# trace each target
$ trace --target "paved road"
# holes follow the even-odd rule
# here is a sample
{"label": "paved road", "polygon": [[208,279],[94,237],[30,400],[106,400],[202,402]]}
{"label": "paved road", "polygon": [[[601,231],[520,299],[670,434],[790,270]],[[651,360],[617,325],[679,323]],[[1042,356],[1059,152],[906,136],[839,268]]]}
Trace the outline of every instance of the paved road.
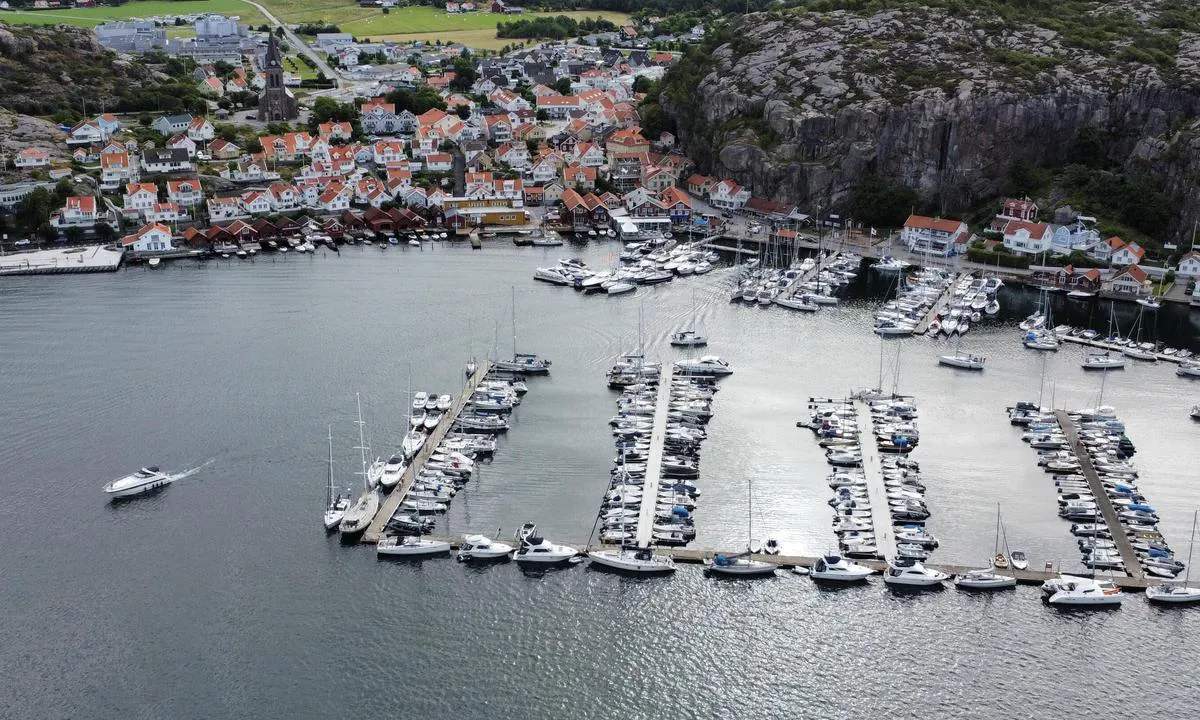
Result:
{"label": "paved road", "polygon": [[284,36],[293,47],[312,61],[319,71],[335,83],[338,88],[342,87],[343,79],[340,73],[331,67],[306,43],[294,33],[281,21],[262,5],[252,0],[241,0],[259,10],[275,27],[283,28]]}

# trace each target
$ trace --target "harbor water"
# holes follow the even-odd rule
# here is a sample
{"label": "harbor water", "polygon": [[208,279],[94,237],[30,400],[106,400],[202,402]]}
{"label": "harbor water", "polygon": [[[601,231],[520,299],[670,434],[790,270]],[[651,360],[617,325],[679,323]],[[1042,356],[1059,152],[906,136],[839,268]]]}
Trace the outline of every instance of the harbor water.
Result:
{"label": "harbor water", "polygon": [[[1025,550],[1034,569],[1048,561],[1078,571],[1079,555],[1049,480],[1003,411],[1018,399],[1070,408],[1095,406],[1103,382],[1078,366],[1087,349],[1068,344],[1046,357],[1021,347],[1016,324],[1038,302],[1034,292],[1006,288],[1000,317],[974,326],[960,348],[989,358],[984,373],[956,372],[935,363],[955,342],[916,337],[882,342],[871,333],[871,315],[887,285],[864,274],[844,303],[809,314],[728,302],[733,272],[727,268],[618,296],[592,296],[532,281],[533,268],[576,254],[591,264],[615,262],[617,244],[520,249],[499,241],[473,253],[465,244],[209,262],[68,278],[5,278],[0,284],[0,578],[0,717],[86,718],[345,717],[505,718],[1061,717],[1061,710],[1123,701],[1147,716],[1189,717],[1196,683],[1191,664],[1200,612],[1152,608],[1136,593],[1116,612],[1065,613],[1041,605],[1036,587],[987,596],[958,592],[894,595],[879,582],[831,591],[786,573],[766,581],[722,582],[686,565],[672,578],[630,579],[576,567],[533,576],[510,564],[476,569],[447,560],[380,562],[371,547],[347,547],[322,532],[327,424],[333,423],[336,478],[346,486],[356,483],[355,393],[361,394],[373,455],[388,455],[406,430],[407,391],[454,391],[468,357],[513,353],[512,290],[515,286],[517,347],[553,359],[551,376],[533,379],[494,460],[458,495],[438,532],[509,535],[528,519],[553,541],[584,545],[611,467],[613,402],[603,375],[616,356],[637,346],[640,311],[647,356],[665,361],[688,355],[667,345],[670,333],[690,323],[695,292],[698,322],[735,373],[721,382],[703,451],[695,546],[736,550],[753,538],[776,537],[787,554],[813,555],[834,547],[824,457],[809,431],[795,427],[811,396],[836,397],[879,382],[916,397],[922,437],[913,457],[921,463],[939,562],[983,565],[992,554],[998,503],[1010,548]],[[1115,406],[1138,450],[1139,486],[1162,517],[1161,529],[1182,558],[1200,496],[1194,457],[1200,425],[1187,417],[1200,387],[1175,376],[1173,364],[1133,365],[1104,379],[1103,402]],[[149,463],[174,472],[204,466],[153,497],[109,505],[101,485]],[[1153,330],[1175,347],[1192,343],[1199,313],[1165,307]],[[1055,322],[1107,324],[1108,305],[1070,307],[1060,298]]]}

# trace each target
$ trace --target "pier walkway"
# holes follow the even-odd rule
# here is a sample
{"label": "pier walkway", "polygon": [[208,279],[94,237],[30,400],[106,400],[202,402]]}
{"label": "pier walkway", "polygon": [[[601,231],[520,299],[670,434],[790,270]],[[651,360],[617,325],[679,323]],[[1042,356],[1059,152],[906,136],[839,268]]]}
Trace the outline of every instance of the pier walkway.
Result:
{"label": "pier walkway", "polygon": [[674,366],[663,369],[659,382],[650,440],[650,445],[636,534],[637,547],[649,547],[651,543],[664,448],[666,430],[674,372]]}
{"label": "pier walkway", "polygon": [[856,413],[859,443],[863,461],[862,466],[866,481],[878,551],[885,558],[893,558],[896,553],[896,547],[893,524],[889,508],[887,494],[883,479],[881,458],[875,438],[870,408],[866,401],[856,398],[853,402]]}
{"label": "pier walkway", "polygon": [[95,245],[93,246],[36,250],[0,255],[0,275],[28,275],[99,272],[115,272],[120,266],[124,258],[124,250],[109,246]]}
{"label": "pier walkway", "polygon": [[468,378],[466,385],[438,425],[429,435],[419,451],[411,461],[401,477],[400,481],[392,491],[383,501],[374,519],[362,536],[362,543],[377,543],[384,534],[386,527],[415,481],[417,475],[451,429],[471,396],[490,371],[492,362],[488,361],[479,364],[474,375]]}
{"label": "pier walkway", "polygon": [[[1107,351],[1117,354],[1123,354],[1124,347],[1107,343],[1097,339],[1090,340],[1082,337],[1067,335],[1056,335],[1060,341],[1072,343]],[[1177,364],[1183,362],[1185,359],[1175,357],[1172,355],[1165,355],[1160,353],[1156,353],[1156,357],[1160,361],[1172,362]],[[1195,357],[1186,359],[1190,361],[1195,360]]]}
{"label": "pier walkway", "polygon": [[808,270],[801,273],[787,285],[780,294],[783,297],[791,297],[796,288],[800,285],[816,275],[822,265],[836,254],[831,251],[821,251],[815,259],[816,261],[813,267]]}
{"label": "pier walkway", "polygon": [[957,273],[951,282],[941,294],[922,319],[917,325],[914,330],[914,335],[923,335],[927,333],[930,325],[933,321],[948,305],[958,284],[964,276],[964,273]]}
{"label": "pier walkway", "polygon": [[1055,412],[1059,424],[1066,436],[1071,449],[1075,454],[1097,504],[1103,516],[1113,540],[1120,553],[1127,572],[1134,580],[1142,581],[1144,577],[1142,568],[1106,491],[1099,476],[1091,462],[1089,454],[1080,445],[1076,427],[1065,410],[1059,410]]}

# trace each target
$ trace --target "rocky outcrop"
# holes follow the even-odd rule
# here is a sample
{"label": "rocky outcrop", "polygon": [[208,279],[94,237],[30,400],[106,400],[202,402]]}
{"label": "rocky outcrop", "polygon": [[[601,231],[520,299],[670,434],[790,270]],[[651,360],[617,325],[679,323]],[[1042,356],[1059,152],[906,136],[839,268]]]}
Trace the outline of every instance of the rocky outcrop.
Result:
{"label": "rocky outcrop", "polygon": [[810,206],[845,206],[862,175],[874,172],[916,191],[923,202],[934,207],[965,208],[1001,192],[1015,163],[1053,167],[1067,162],[1080,130],[1091,125],[1103,134],[1108,160],[1153,174],[1167,190],[1180,213],[1171,232],[1192,228],[1192,213],[1200,213],[1200,142],[1194,121],[1200,116],[1200,37],[1186,32],[1160,40],[1150,29],[1126,45],[1114,40],[1088,50],[1085,38],[1031,25],[987,25],[984,19],[951,15],[935,8],[882,11],[866,17],[844,12],[789,14],[776,12],[746,16],[731,34],[735,39],[716,49],[691,103],[665,93],[660,101],[679,126],[681,140],[705,170],[735,178],[759,195]]}
{"label": "rocky outcrop", "polygon": [[91,30],[66,26],[11,26],[0,23],[0,107],[31,115],[50,114],[64,108],[98,110],[101,106],[116,107],[120,97],[148,79],[149,71],[140,65],[123,61],[100,45]]}

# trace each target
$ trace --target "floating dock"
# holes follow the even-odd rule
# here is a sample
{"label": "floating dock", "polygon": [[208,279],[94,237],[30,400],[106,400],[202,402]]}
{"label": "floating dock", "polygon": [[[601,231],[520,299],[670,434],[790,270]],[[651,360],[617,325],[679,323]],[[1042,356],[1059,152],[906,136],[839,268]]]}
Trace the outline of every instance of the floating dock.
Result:
{"label": "floating dock", "polygon": [[914,329],[914,335],[923,335],[927,333],[930,325],[933,321],[948,305],[958,284],[966,274],[964,273],[958,273],[944,290]]}
{"label": "floating dock", "polygon": [[[1060,336],[1056,334],[1056,336],[1060,341],[1073,343],[1111,352],[1118,354],[1123,354],[1124,347],[1107,343],[1100,340],[1090,340],[1076,336],[1064,335]],[[1156,353],[1157,360],[1175,363],[1181,363],[1185,361],[1195,361],[1197,357],[1187,358],[1178,358],[1171,355],[1164,355],[1160,353]],[[1136,363],[1151,364],[1147,361],[1143,361],[1131,358]]]}
{"label": "floating dock", "polygon": [[661,469],[674,373],[674,366],[663,369],[660,376],[650,439],[650,445],[636,534],[637,547],[647,547],[651,545],[659,484],[661,477]]}
{"label": "floating dock", "polygon": [[821,266],[837,254],[832,251],[822,251],[816,256],[814,266],[807,270],[800,273],[792,282],[788,284],[780,294],[783,297],[790,297],[797,287],[817,274]]}
{"label": "floating dock", "polygon": [[886,488],[884,484],[881,458],[875,438],[870,406],[865,400],[855,399],[852,404],[855,409],[860,451],[862,456],[862,469],[864,473],[872,512],[872,518],[878,551],[885,558],[896,557],[896,547],[893,522],[890,512]]}
{"label": "floating dock", "polygon": [[419,451],[410,462],[397,485],[381,504],[379,510],[367,530],[363,533],[361,542],[371,544],[378,543],[382,537],[387,525],[414,483],[417,475],[457,421],[467,402],[491,370],[492,364],[488,361],[480,364],[439,424],[429,435]]}
{"label": "floating dock", "polygon": [[1095,469],[1087,452],[1082,449],[1076,427],[1065,410],[1056,410],[1055,414],[1060,426],[1067,438],[1070,448],[1075,455],[1080,465],[1082,473],[1086,479],[1114,542],[1122,558],[1127,574],[1134,579],[1140,581],[1145,580],[1142,567],[1136,555],[1098,474]]}
{"label": "floating dock", "polygon": [[0,275],[28,275],[107,272],[115,272],[120,266],[124,258],[124,249],[113,246],[94,245],[85,247],[48,249],[0,255]]}

